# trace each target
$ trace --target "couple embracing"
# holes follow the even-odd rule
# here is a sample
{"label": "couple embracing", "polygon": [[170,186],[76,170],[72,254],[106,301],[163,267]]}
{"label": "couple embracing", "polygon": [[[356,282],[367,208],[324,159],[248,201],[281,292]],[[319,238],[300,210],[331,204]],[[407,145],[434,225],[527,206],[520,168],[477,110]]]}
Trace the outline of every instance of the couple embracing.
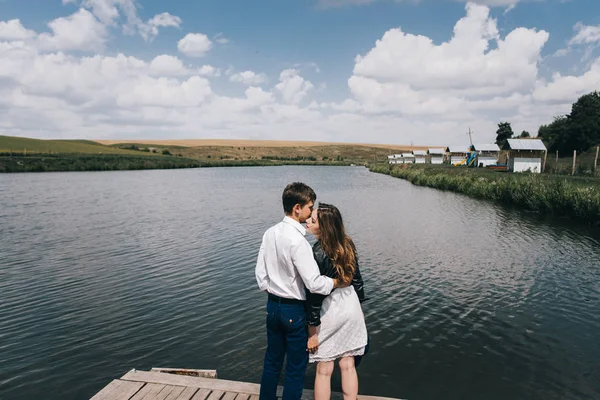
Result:
{"label": "couple embracing", "polygon": [[[315,400],[329,399],[331,392],[330,382],[336,359],[341,371],[344,400],[356,399],[358,394],[358,380],[356,368],[365,352],[368,338],[361,302],[365,300],[362,278],[360,274],[355,245],[350,237],[346,235],[341,214],[335,206],[322,203],[315,209],[316,193],[308,186],[299,182],[288,185],[284,190],[282,199],[285,215],[284,220],[265,231],[259,252],[255,273],[259,288],[268,293],[266,325],[267,331],[267,345],[261,382],[260,400],[275,400],[278,381],[285,358],[286,362],[283,400],[296,400],[302,397],[304,376],[309,361],[318,363],[315,383]],[[318,241],[312,248],[304,236],[307,232],[314,235]]]}

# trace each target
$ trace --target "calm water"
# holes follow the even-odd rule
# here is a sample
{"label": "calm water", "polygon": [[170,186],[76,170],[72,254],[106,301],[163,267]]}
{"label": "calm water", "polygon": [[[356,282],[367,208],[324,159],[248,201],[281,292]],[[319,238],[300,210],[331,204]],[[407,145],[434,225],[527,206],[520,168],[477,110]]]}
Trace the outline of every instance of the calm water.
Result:
{"label": "calm water", "polygon": [[[86,399],[131,368],[172,367],[217,369],[221,378],[259,382],[266,339],[264,329],[264,295],[257,289],[254,278],[254,264],[263,231],[283,217],[279,198],[284,185],[300,179],[314,187],[320,200],[338,205],[358,246],[367,294],[372,300],[363,304],[373,347],[358,371],[362,393],[416,399],[575,399],[600,397],[600,249],[597,231],[559,221],[551,221],[459,195],[419,187],[356,167],[269,167],[120,172],[0,175],[0,399]],[[305,387],[311,387],[315,368],[310,366]],[[334,390],[340,390],[339,376],[334,377]]]}

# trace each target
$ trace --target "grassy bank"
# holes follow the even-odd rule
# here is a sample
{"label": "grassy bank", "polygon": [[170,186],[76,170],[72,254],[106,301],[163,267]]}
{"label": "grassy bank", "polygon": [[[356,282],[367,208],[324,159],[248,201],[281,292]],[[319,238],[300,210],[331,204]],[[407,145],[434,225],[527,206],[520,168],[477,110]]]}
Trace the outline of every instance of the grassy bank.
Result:
{"label": "grassy bank", "polygon": [[372,172],[381,173],[407,180],[416,185],[425,186],[462,193],[476,198],[487,199],[541,213],[546,213],[588,221],[593,224],[600,224],[600,180],[596,178],[569,177],[543,174],[517,174],[496,172],[484,169],[471,169],[446,166],[420,165],[373,165],[369,168]]}
{"label": "grassy bank", "polygon": [[341,162],[330,162],[326,163],[307,161],[255,160],[214,160],[210,161],[168,156],[160,156],[105,154],[100,155],[80,154],[57,154],[47,155],[31,154],[26,156],[22,155],[12,155],[5,153],[0,153],[0,173],[31,172],[83,171],[141,170],[146,169],[202,168],[211,167],[275,166],[282,165],[347,165]]}

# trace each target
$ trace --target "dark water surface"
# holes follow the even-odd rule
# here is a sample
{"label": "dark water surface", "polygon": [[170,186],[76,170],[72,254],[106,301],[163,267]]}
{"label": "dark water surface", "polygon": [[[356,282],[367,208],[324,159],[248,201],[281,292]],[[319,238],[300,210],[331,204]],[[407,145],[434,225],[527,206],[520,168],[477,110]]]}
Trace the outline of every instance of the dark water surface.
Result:
{"label": "dark water surface", "polygon": [[[282,218],[280,199],[282,188],[291,181],[301,180],[316,188],[318,200],[338,205],[358,246],[367,295],[372,299],[363,305],[373,348],[359,369],[361,393],[412,399],[557,399],[600,398],[600,249],[597,231],[559,221],[551,221],[459,195],[413,186],[405,181],[351,167],[260,167],[124,172],[19,174],[0,176],[0,399],[85,399],[132,368],[171,367],[217,369],[221,378],[259,382],[265,345],[264,318],[265,296],[255,287],[254,266],[263,231]],[[307,375],[305,387],[311,388],[315,372],[313,365]],[[334,380],[334,390],[340,390],[339,374]]]}

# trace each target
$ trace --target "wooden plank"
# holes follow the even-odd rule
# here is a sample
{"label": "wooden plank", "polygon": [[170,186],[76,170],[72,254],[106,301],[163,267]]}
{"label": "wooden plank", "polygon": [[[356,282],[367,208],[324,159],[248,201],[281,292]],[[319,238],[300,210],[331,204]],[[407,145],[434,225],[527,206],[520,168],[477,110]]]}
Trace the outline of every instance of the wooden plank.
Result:
{"label": "wooden plank", "polygon": [[[185,387],[181,386],[172,386],[173,389],[165,399],[166,400],[176,400],[181,394],[184,391]],[[189,400],[189,397],[188,399],[185,400]]]}
{"label": "wooden plank", "polygon": [[235,400],[237,396],[238,393],[236,392],[226,392],[222,398],[222,400]]}
{"label": "wooden plank", "polygon": [[[244,393],[238,393],[235,399],[236,400],[249,400],[251,396],[250,394]],[[258,400],[258,396],[256,396],[256,400]]]}
{"label": "wooden plank", "polygon": [[210,389],[199,389],[196,393],[192,399],[193,400],[204,400],[210,395],[211,391]]}
{"label": "wooden plank", "polygon": [[[119,380],[113,380],[112,382],[90,399],[95,400],[127,400],[136,393],[144,386],[143,382],[131,382]],[[136,385],[132,385],[132,383],[137,383]]]}
{"label": "wooden plank", "polygon": [[220,391],[224,392],[229,391],[260,395],[260,385],[251,383],[240,382],[217,379],[183,376],[169,374],[141,371],[137,371],[131,370],[120,379],[126,381],[153,383],[166,385],[183,386],[210,389],[214,391]]}
{"label": "wooden plank", "polygon": [[149,383],[133,397],[132,396],[131,400],[154,400],[158,394],[165,388],[166,385]]}
{"label": "wooden plank", "polygon": [[[257,400],[260,393],[260,385],[252,383],[196,377],[184,376],[162,373],[132,370],[124,375],[120,380],[147,383],[152,383],[177,386],[184,386],[192,388],[197,388],[208,389],[212,391],[245,393],[251,395],[250,400]],[[358,400],[400,400],[384,397],[359,395]],[[302,398],[310,399],[314,399],[314,392],[311,390],[304,389]],[[278,395],[280,398],[282,388],[278,387]],[[251,398],[256,394],[256,399]]]}
{"label": "wooden plank", "polygon": [[257,395],[251,395],[249,400],[259,400],[259,396]]}
{"label": "wooden plank", "polygon": [[154,400],[165,400],[173,390],[177,386],[166,385],[154,398]]}
{"label": "wooden plank", "polygon": [[190,400],[196,393],[197,395],[198,390],[197,388],[187,387],[186,387],[176,399],[177,400]]}
{"label": "wooden plank", "polygon": [[220,400],[222,396],[223,396],[225,392],[224,391],[214,390],[213,390],[207,399],[208,400]]}

